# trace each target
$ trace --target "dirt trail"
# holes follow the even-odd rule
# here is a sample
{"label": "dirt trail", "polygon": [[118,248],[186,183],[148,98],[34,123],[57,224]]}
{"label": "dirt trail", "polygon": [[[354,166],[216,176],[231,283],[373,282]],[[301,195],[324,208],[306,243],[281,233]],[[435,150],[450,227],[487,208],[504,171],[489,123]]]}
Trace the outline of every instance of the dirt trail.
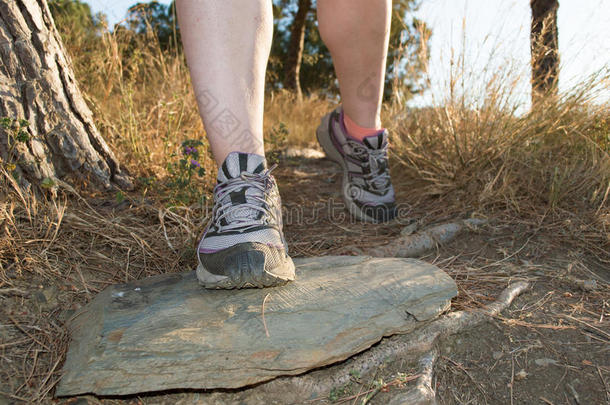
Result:
{"label": "dirt trail", "polygon": [[[482,403],[494,404],[521,403],[560,404],[610,404],[610,272],[583,251],[556,246],[553,236],[524,226],[512,226],[490,218],[491,223],[421,258],[436,264],[455,278],[460,289],[460,295],[454,302],[454,309],[477,308],[493,300],[510,281],[529,280],[534,286],[529,292],[519,297],[505,313],[483,326],[453,337],[440,346],[441,355],[435,374],[438,401],[443,404]],[[314,226],[298,223],[286,223],[286,233],[294,253],[308,255],[349,253],[355,247],[384,243],[399,235],[404,227],[417,220],[421,227],[461,218],[444,216],[437,203],[433,203],[431,211],[426,211],[426,203],[404,192],[409,189],[400,183],[397,188],[399,201],[403,200],[403,218],[397,223],[382,225],[363,224],[338,217],[331,207],[340,203],[339,189],[341,178],[338,168],[327,160],[296,160],[285,162],[278,174],[284,204],[288,207],[302,205],[307,214],[317,213],[319,219]],[[375,379],[390,383],[402,371],[398,359],[376,374]],[[374,381],[362,381],[346,387],[339,387],[333,398],[349,397],[365,387],[375,386]],[[370,403],[385,404],[397,388],[392,386],[378,393]],[[462,219],[470,213],[464,211]]]}
{"label": "dirt trail", "polygon": [[[489,223],[420,258],[440,267],[456,280],[460,293],[452,304],[452,310],[475,310],[493,301],[510,282],[523,280],[531,283],[533,287],[517,299],[510,308],[484,325],[441,341],[433,382],[440,404],[601,404],[610,403],[610,293],[608,268],[584,249],[558,244],[554,235],[547,233],[536,224],[515,224],[501,217],[489,216]],[[342,206],[340,191],[341,174],[337,166],[324,159],[289,158],[281,161],[276,172],[283,201],[286,236],[293,256],[353,254],[363,247],[382,244],[395,238],[407,227],[411,230],[470,217],[471,211],[448,206],[444,199],[418,195],[406,180],[395,184],[402,211],[398,220],[388,224],[372,225],[350,220]],[[16,373],[0,383],[0,404],[16,402],[39,388],[25,384],[43,381],[46,387],[57,378],[67,338],[63,324],[71,309],[87,301],[96,290],[127,277],[128,268],[113,270],[94,263],[101,258],[91,256],[79,267],[69,268],[67,278],[59,283],[52,274],[29,283],[12,274],[12,287],[1,291],[2,321],[0,354],[4,365],[14,370],[23,369],[22,375]],[[415,371],[402,358],[390,359],[369,376],[354,375],[350,384],[335,387],[324,398],[304,399],[306,403],[362,403],[364,396],[374,394],[367,403],[384,404],[410,386],[409,376]],[[100,398],[86,397],[55,400],[41,392],[42,402],[68,404],[98,404],[282,403],[282,392],[265,392],[264,385],[241,391],[160,393],[128,398]],[[194,257],[189,249],[172,251],[163,258],[165,241],[154,238],[146,243],[159,243],[158,248],[146,251],[160,256],[142,260],[137,249],[130,250],[130,277],[143,277],[160,271],[171,261],[170,271],[180,271],[194,264]],[[145,230],[157,231],[160,225],[157,213],[148,209],[120,208]],[[175,246],[187,243],[183,223],[171,227],[170,219],[177,221],[187,218],[166,216],[169,237]],[[106,258],[125,253],[120,242],[99,247],[97,254]],[[119,214],[99,208],[99,212],[122,224]],[[86,272],[89,263],[100,271]],[[66,218],[73,230],[74,218]],[[331,367],[320,372],[333,373]]]}

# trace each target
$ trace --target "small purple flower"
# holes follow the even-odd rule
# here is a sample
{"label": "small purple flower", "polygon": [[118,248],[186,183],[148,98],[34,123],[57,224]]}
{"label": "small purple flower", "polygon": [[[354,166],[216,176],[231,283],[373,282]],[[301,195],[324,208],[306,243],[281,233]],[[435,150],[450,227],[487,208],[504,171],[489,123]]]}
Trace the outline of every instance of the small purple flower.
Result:
{"label": "small purple flower", "polygon": [[201,166],[199,162],[193,159],[192,158],[190,162],[193,167],[197,167],[200,168]]}
{"label": "small purple flower", "polygon": [[190,146],[185,146],[184,149],[184,153],[185,155],[189,155],[197,151],[196,148],[188,147]]}

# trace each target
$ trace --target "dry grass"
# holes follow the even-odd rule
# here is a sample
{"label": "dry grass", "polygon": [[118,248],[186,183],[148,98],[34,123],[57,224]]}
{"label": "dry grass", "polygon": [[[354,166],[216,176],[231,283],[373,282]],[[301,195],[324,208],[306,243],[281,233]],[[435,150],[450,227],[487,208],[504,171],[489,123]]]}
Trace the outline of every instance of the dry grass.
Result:
{"label": "dry grass", "polygon": [[50,392],[57,382],[65,353],[67,340],[64,322],[72,313],[108,285],[168,272],[184,271],[192,268],[195,245],[206,214],[197,208],[152,206],[143,200],[127,200],[119,205],[111,199],[89,196],[86,200],[79,196],[66,193],[53,200],[38,200],[9,188],[10,178],[4,171],[0,208],[0,223],[2,235],[0,242],[0,301],[3,305],[0,315],[0,370],[1,389],[7,397],[28,402],[46,401]]}
{"label": "dry grass", "polygon": [[[84,54],[73,48],[72,53],[77,76],[92,108],[99,129],[104,138],[111,146],[121,161],[128,166],[135,177],[164,179],[168,176],[167,167],[174,153],[180,153],[180,143],[186,139],[199,139],[205,142],[205,133],[199,116],[187,66],[182,55],[172,50],[163,53],[155,35],[139,35],[127,30],[116,30],[112,32],[105,32],[92,50]],[[212,159],[207,159],[202,162],[211,173],[213,169]]]}
{"label": "dry grass", "polygon": [[[37,199],[20,191],[6,172],[0,173],[0,301],[3,307],[0,317],[0,378],[5,396],[30,402],[48,399],[57,378],[67,343],[63,320],[105,286],[155,274],[190,269],[194,263],[194,248],[206,218],[205,206],[197,205],[167,207],[167,166],[183,139],[205,139],[182,55],[162,52],[153,37],[139,37],[124,31],[103,34],[103,38],[83,55],[77,46],[70,47],[78,76],[104,137],[138,181],[139,188],[119,202],[111,195],[64,190],[56,199]],[[474,110],[450,99],[440,107],[409,111],[388,105],[385,112],[392,131],[393,172],[399,195],[409,195],[415,212],[428,212],[427,222],[474,212],[493,219],[497,225],[509,230],[524,227],[538,235],[549,235],[556,246],[578,249],[606,267],[610,261],[610,138],[610,107],[594,105],[587,100],[592,91],[606,77],[585,85],[576,94],[517,118],[498,87],[490,93],[484,106]],[[310,147],[319,118],[334,103],[314,94],[299,103],[288,93],[269,94],[266,105],[266,132],[270,132],[281,122],[288,128],[287,144]],[[442,259],[432,256],[427,259],[445,267],[460,282],[460,308],[483,303],[486,283],[501,283],[510,277],[531,277],[522,267],[511,274],[498,270],[491,271],[473,257],[458,266],[454,256]],[[193,185],[209,192],[216,171],[210,157],[201,162],[208,169],[206,177]],[[325,250],[311,248],[309,255]],[[134,49],[129,59],[122,56]]]}
{"label": "dry grass", "polygon": [[497,216],[510,223],[532,222],[545,232],[553,232],[555,237],[576,242],[587,249],[603,263],[608,263],[610,220],[610,162],[608,136],[610,129],[610,109],[606,106],[596,106],[588,102],[582,94],[554,103],[539,106],[521,117],[514,116],[511,110],[503,110],[491,105],[474,111],[452,103],[436,108],[414,111],[398,125],[393,137],[395,164],[403,179],[420,185],[420,193],[433,197],[458,210],[475,212],[485,216]]}
{"label": "dry grass", "polygon": [[317,143],[315,136],[315,131],[320,122],[321,117],[337,106],[336,104],[315,94],[305,97],[301,102],[297,101],[295,95],[285,91],[281,91],[268,95],[265,106],[265,119],[264,128],[266,135],[281,123],[283,123],[289,131],[285,141],[291,146],[300,147],[315,147]]}

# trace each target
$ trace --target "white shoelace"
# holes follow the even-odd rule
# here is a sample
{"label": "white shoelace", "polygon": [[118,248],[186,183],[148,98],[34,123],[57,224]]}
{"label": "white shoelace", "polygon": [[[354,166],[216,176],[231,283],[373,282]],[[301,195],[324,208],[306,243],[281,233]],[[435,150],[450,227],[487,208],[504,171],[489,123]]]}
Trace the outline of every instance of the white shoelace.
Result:
{"label": "white shoelace", "polygon": [[[215,195],[214,216],[213,222],[218,233],[234,230],[245,231],[254,227],[267,224],[269,223],[269,217],[275,218],[265,198],[265,194],[270,180],[270,172],[275,169],[277,165],[275,165],[270,168],[258,174],[253,174],[245,172],[241,173],[240,176],[225,181],[216,185],[213,191]],[[230,197],[231,193],[245,188],[253,188],[259,191],[259,193],[249,194],[245,198],[255,201],[238,204],[233,204]],[[221,220],[231,218],[230,223],[227,219],[227,225],[222,225]],[[256,219],[259,211],[263,213],[260,219]]]}

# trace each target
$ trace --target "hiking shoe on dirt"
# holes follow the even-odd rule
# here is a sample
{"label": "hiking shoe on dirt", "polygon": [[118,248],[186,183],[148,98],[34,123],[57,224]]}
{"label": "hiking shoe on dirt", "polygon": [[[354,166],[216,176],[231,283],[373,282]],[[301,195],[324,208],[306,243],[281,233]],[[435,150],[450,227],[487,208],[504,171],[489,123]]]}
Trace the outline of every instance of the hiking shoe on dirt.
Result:
{"label": "hiking shoe on dirt", "polygon": [[260,288],[280,285],[295,279],[295,268],[292,260],[288,255],[287,248],[282,229],[281,201],[276,182],[270,173],[274,168],[267,169],[265,158],[259,155],[236,152],[231,152],[218,170],[217,184],[214,190],[214,205],[212,217],[198,246],[198,256],[199,262],[196,273],[199,281],[205,288],[218,289],[226,289],[256,287]]}
{"label": "hiking shoe on dirt", "polygon": [[342,190],[344,199],[350,213],[359,219],[375,223],[392,220],[396,215],[395,196],[390,177],[387,152],[388,144],[388,134],[385,129],[376,134],[364,138],[362,142],[348,135],[343,120],[343,112],[340,107],[322,118],[321,123],[316,132],[317,138],[328,158],[340,164],[343,169],[343,177]]}

